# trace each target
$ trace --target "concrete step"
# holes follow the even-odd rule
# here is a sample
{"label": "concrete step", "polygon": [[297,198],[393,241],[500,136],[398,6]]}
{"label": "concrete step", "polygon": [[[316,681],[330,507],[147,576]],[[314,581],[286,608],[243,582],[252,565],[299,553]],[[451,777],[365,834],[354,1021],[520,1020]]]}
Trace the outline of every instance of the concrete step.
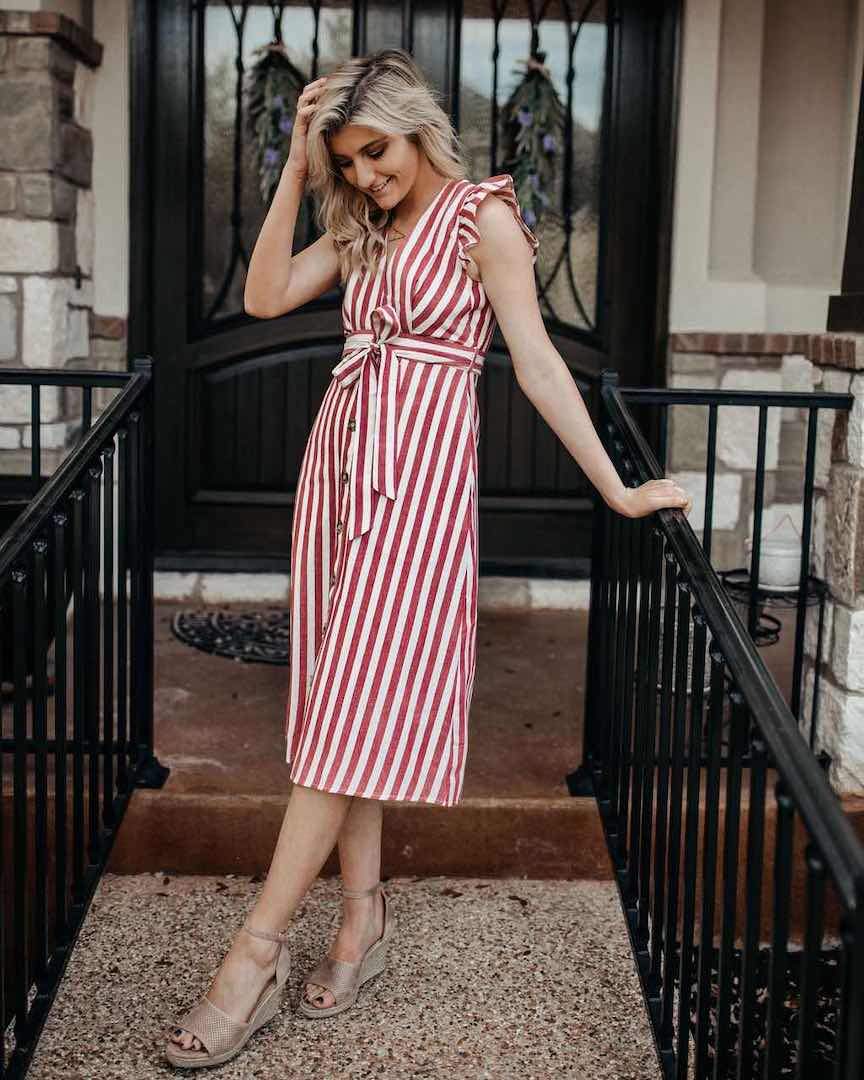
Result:
{"label": "concrete step", "polygon": [[[600,880],[612,878],[612,871],[594,799],[569,798],[467,798],[457,807],[448,808],[409,803],[385,805],[382,862],[385,874],[462,875]],[[109,861],[109,870],[116,873],[139,873],[146,870],[211,874],[231,872],[250,875],[267,872],[286,804],[285,796],[242,794],[227,795],[140,790],[134,794]],[[321,871],[327,875],[339,873],[335,849]]]}

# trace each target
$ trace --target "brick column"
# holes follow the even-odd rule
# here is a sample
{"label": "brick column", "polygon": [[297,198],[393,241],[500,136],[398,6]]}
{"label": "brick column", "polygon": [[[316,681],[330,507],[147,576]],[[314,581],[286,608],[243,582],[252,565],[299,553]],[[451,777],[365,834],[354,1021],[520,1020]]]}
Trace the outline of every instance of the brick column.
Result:
{"label": "brick column", "polygon": [[[0,12],[0,365],[45,368],[91,365],[93,324],[93,233],[91,99],[92,70],[101,63],[102,47],[74,21],[52,12]],[[30,459],[29,390],[6,387],[0,396],[0,448],[4,453],[3,472],[20,471]],[[52,471],[78,421],[79,395],[67,401],[59,389],[43,392],[42,439],[45,471]]]}

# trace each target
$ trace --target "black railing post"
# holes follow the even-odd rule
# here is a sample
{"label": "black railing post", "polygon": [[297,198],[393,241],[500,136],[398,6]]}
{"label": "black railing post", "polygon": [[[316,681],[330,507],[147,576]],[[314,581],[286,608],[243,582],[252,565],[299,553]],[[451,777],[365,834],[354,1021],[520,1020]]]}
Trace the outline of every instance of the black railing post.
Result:
{"label": "black railing post", "polygon": [[134,614],[133,664],[139,673],[135,684],[137,701],[133,703],[137,718],[137,740],[136,787],[159,788],[164,784],[171,770],[159,762],[154,753],[153,699],[154,689],[154,614],[153,591],[155,522],[155,478],[154,365],[151,357],[135,358],[133,367],[136,372],[149,375],[148,385],[138,417],[137,448],[137,469],[141,510],[138,521],[137,595],[138,611]]}
{"label": "black railing post", "polygon": [[[604,571],[607,548],[606,524],[610,513],[596,487],[592,491],[592,533],[588,639],[582,737],[582,760],[580,766],[565,777],[571,796],[594,796],[593,772],[595,752],[594,740],[597,727],[598,693],[602,679],[601,668],[605,661],[605,657],[599,645],[608,615],[603,594],[604,586]],[[618,373],[611,369],[604,369],[600,375],[600,386],[618,386]],[[600,437],[604,442],[604,398],[601,392],[598,396],[597,420]]]}

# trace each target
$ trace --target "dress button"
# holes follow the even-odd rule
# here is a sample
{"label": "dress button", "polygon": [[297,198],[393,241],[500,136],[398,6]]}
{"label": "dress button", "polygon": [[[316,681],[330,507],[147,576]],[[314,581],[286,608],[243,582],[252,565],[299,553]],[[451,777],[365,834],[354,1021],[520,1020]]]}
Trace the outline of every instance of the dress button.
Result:
{"label": "dress button", "polygon": [[332,574],[330,578],[330,582],[331,586],[335,585],[336,581],[336,575]]}
{"label": "dress button", "polygon": [[341,533],[343,528],[343,524],[341,521],[337,521],[336,526],[336,531],[337,533]]}
{"label": "dress button", "polygon": [[349,474],[347,470],[343,470],[341,474],[341,479],[343,483],[348,481],[349,475]]}
{"label": "dress button", "polygon": [[354,417],[350,417],[348,422],[348,426],[349,430],[354,431],[356,428],[356,421]]}

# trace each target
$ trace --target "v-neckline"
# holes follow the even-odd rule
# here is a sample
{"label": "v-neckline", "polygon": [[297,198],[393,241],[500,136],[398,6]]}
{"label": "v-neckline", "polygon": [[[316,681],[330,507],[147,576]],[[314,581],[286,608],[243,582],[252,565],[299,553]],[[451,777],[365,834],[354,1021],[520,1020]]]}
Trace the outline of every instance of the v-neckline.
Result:
{"label": "v-neckline", "polygon": [[456,178],[450,178],[435,195],[406,235],[404,237],[401,246],[393,253],[387,250],[386,239],[390,229],[389,224],[385,234],[384,270],[386,275],[400,255],[404,252],[414,235],[431,211],[438,203],[443,193],[456,182]]}

